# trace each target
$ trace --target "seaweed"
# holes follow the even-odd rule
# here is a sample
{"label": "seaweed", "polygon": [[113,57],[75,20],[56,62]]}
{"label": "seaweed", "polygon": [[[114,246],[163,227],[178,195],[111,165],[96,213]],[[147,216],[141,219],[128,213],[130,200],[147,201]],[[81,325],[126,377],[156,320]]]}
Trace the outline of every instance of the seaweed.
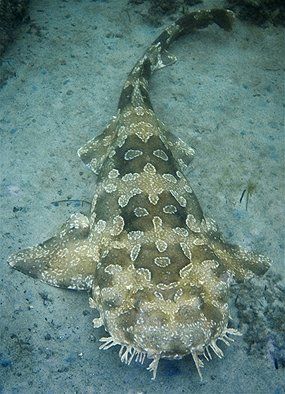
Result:
{"label": "seaweed", "polygon": [[203,2],[200,0],[130,0],[129,3],[138,5],[143,3],[148,2],[150,5],[144,18],[147,22],[155,26],[161,25],[163,21],[163,16],[167,15],[171,17],[176,16],[179,14],[184,14],[189,12],[188,6],[189,7]]}
{"label": "seaweed", "polygon": [[22,21],[26,14],[29,0],[0,0],[0,55],[2,55],[8,44],[14,39],[15,35],[15,30],[21,21]]}
{"label": "seaweed", "polygon": [[239,320],[239,329],[243,334],[243,338],[246,344],[247,353],[265,357],[275,369],[285,368],[285,322],[284,318],[285,314],[285,286],[280,275],[270,271],[264,277],[257,280],[253,279],[249,282],[237,285],[233,287],[233,294],[235,306],[237,307],[237,316]]}
{"label": "seaweed", "polygon": [[282,0],[227,0],[230,6],[229,8],[235,12],[239,18],[245,20],[249,21],[258,25],[264,25],[269,22],[275,25],[281,25],[285,26],[285,2]]}
{"label": "seaweed", "polygon": [[246,201],[246,211],[248,208],[249,198],[251,197],[256,190],[257,186],[258,185],[250,180],[249,180],[246,187],[243,191],[240,198],[240,203],[241,203],[245,195]]}

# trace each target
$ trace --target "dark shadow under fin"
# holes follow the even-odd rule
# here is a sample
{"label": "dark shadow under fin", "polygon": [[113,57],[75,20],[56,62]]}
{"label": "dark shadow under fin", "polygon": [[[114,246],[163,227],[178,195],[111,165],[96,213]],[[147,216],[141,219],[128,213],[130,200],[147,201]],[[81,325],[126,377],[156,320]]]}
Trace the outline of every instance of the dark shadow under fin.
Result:
{"label": "dark shadow under fin", "polygon": [[87,290],[91,289],[93,279],[96,265],[97,247],[88,241],[89,229],[89,222],[88,218],[81,214],[73,214],[70,218],[62,227],[58,234],[41,244],[25,249],[10,256],[8,262],[11,266],[27,275],[37,278],[53,286],[77,290]]}

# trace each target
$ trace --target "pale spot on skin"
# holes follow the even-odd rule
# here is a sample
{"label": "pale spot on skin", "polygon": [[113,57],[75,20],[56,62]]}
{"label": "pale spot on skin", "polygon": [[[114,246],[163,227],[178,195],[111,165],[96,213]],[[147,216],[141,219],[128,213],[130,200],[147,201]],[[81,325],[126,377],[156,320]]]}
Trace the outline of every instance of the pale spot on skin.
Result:
{"label": "pale spot on skin", "polygon": [[146,216],[150,214],[149,213],[145,208],[140,207],[136,207],[134,210],[134,212],[135,216],[140,217]]}
{"label": "pale spot on skin", "polygon": [[201,226],[204,231],[209,232],[207,231],[213,232],[217,232],[218,230],[218,228],[214,220],[207,218],[206,218],[202,220]]}
{"label": "pale spot on skin", "polygon": [[96,309],[97,308],[97,304],[93,298],[91,297],[89,297],[89,307],[93,309]]}
{"label": "pale spot on skin", "polygon": [[111,235],[116,236],[120,234],[123,231],[124,227],[124,221],[123,217],[118,215],[119,216],[114,217],[113,222],[113,226],[111,230],[110,231]]}
{"label": "pale spot on skin", "polygon": [[183,279],[188,277],[188,276],[191,272],[193,268],[193,264],[191,263],[189,263],[189,264],[182,268],[179,272],[180,277]]}
{"label": "pale spot on skin", "polygon": [[145,172],[153,175],[156,174],[156,168],[150,163],[148,163],[144,166],[143,171]]}
{"label": "pale spot on skin", "polygon": [[171,205],[167,205],[163,207],[163,212],[167,214],[175,214],[177,212],[177,208],[174,205],[170,204]]}
{"label": "pale spot on skin", "polygon": [[154,294],[155,297],[163,301],[164,299],[163,295],[161,295],[163,294],[157,291],[155,291]]}
{"label": "pale spot on skin", "polygon": [[200,237],[202,238],[194,238],[192,241],[193,245],[202,245],[206,244],[206,239],[205,241],[204,237]]}
{"label": "pale spot on skin", "polygon": [[130,197],[125,195],[121,195],[118,200],[118,203],[120,207],[124,207],[128,204]]}
{"label": "pale spot on skin", "polygon": [[93,168],[97,168],[97,166],[98,160],[96,158],[92,158],[92,160],[90,162],[90,167]]}
{"label": "pale spot on skin", "polygon": [[179,300],[183,294],[183,290],[180,288],[179,288],[174,295],[174,300],[175,302]]}
{"label": "pale spot on skin", "polygon": [[175,184],[176,182],[177,184],[177,179],[171,174],[163,174],[162,177],[166,180],[170,182]]}
{"label": "pale spot on skin", "polygon": [[219,263],[215,260],[204,260],[201,264],[204,268],[208,270],[209,269],[215,269],[219,267]]}
{"label": "pale spot on skin", "polygon": [[168,161],[168,157],[166,153],[162,150],[160,149],[156,149],[158,150],[153,151],[153,155],[165,161]]}
{"label": "pale spot on skin", "polygon": [[197,222],[195,218],[192,214],[188,214],[187,217],[186,222],[186,226],[187,224],[188,228],[194,232],[199,232],[201,231],[200,227]]}
{"label": "pale spot on skin", "polygon": [[128,204],[130,199],[134,196],[141,193],[143,191],[139,190],[141,189],[135,188],[131,190],[130,190],[128,195],[124,194],[119,197],[118,202],[118,203],[120,207],[124,207]]}
{"label": "pale spot on skin", "polygon": [[121,126],[118,131],[118,134],[119,136],[123,134],[124,136],[126,133],[126,127],[125,126]]}
{"label": "pale spot on skin", "polygon": [[154,195],[150,194],[149,196],[148,194],[148,198],[151,204],[155,205],[157,204],[159,200],[159,196],[155,194]]}
{"label": "pale spot on skin", "polygon": [[109,250],[107,248],[105,251],[104,249],[101,255],[102,260],[104,258],[109,254]]}
{"label": "pale spot on skin", "polygon": [[89,223],[88,218],[84,217],[74,214],[72,216],[71,214],[69,228],[72,229],[76,229],[83,228],[81,229],[87,228],[89,227]]}
{"label": "pale spot on skin", "polygon": [[106,184],[104,185],[103,186],[104,190],[108,193],[111,193],[116,191],[117,190],[117,186],[114,184]]}
{"label": "pale spot on skin", "polygon": [[187,166],[183,159],[179,158],[178,161],[179,164],[181,169],[184,171],[187,169]]}
{"label": "pale spot on skin", "polygon": [[185,198],[178,193],[178,192],[174,190],[170,190],[170,192],[172,195],[176,200],[179,204],[180,206],[185,207],[187,203]]}
{"label": "pale spot on skin", "polygon": [[101,233],[105,230],[106,226],[106,221],[102,220],[99,220],[94,226],[94,231],[100,234]]}
{"label": "pale spot on skin", "polygon": [[140,122],[135,124],[131,124],[130,127],[130,131],[131,129],[132,133],[136,134],[138,138],[142,140],[145,143],[147,143],[150,137],[154,135],[154,129],[153,124],[142,121]]}
{"label": "pale spot on skin", "polygon": [[160,239],[155,242],[156,247],[159,252],[164,252],[167,248],[168,246],[166,242]]}
{"label": "pale spot on skin", "polygon": [[114,179],[118,177],[119,175],[119,171],[117,169],[113,169],[109,172],[108,177],[110,179]]}
{"label": "pale spot on skin", "polygon": [[187,229],[180,227],[176,227],[172,229],[174,233],[183,237],[187,237],[189,235],[189,231],[188,233]]}
{"label": "pale spot on skin", "polygon": [[122,178],[122,181],[126,182],[130,182],[135,181],[138,177],[139,179],[139,174],[137,173],[129,173],[125,174]]}
{"label": "pale spot on skin", "polygon": [[162,290],[166,290],[174,288],[177,286],[177,282],[172,282],[168,284],[163,283],[159,283],[157,284],[157,288]]}
{"label": "pale spot on skin", "polygon": [[155,216],[152,221],[153,223],[155,233],[156,232],[157,232],[161,229],[162,225],[162,221],[160,217],[156,216]]}
{"label": "pale spot on skin", "polygon": [[[98,193],[95,193],[93,198],[91,208],[91,210],[92,214],[94,210],[95,210],[97,201],[98,199]],[[93,214],[96,218],[96,214],[97,213]]]}
{"label": "pale spot on skin", "polygon": [[142,155],[144,153],[141,150],[131,149],[127,151],[124,156],[124,159],[128,161],[131,160],[132,160]]}
{"label": "pale spot on skin", "polygon": [[122,271],[122,267],[120,265],[116,264],[111,264],[107,266],[106,266],[104,270],[107,273],[111,275],[113,275]]}
{"label": "pale spot on skin", "polygon": [[162,268],[169,266],[171,263],[171,261],[169,257],[167,256],[163,257],[157,257],[154,259],[154,263],[158,266]]}
{"label": "pale spot on skin", "polygon": [[188,184],[184,185],[184,189],[186,192],[191,193],[193,192],[192,188],[188,185],[186,185]]}
{"label": "pale spot on skin", "polygon": [[[102,143],[103,146],[109,146],[112,142],[112,137],[110,136],[105,136],[107,137],[103,138]],[[109,124],[107,127],[108,127],[111,125]]]}
{"label": "pale spot on skin", "polygon": [[191,253],[190,249],[186,243],[181,242],[180,245],[183,252],[186,257],[190,260],[191,260]]}
{"label": "pale spot on skin", "polygon": [[138,132],[134,133],[144,142],[146,143],[148,140],[148,139],[154,134],[150,132],[147,134],[146,135],[140,132]]}
{"label": "pale spot on skin", "polygon": [[134,112],[135,110],[135,113],[139,116],[143,116],[145,113],[144,108],[140,106],[139,107],[135,107]]}
{"label": "pale spot on skin", "polygon": [[104,325],[104,321],[101,317],[99,318],[94,318],[92,321],[93,326],[94,328],[98,328]]}
{"label": "pale spot on skin", "polygon": [[148,269],[144,268],[139,268],[135,271],[140,275],[141,275],[145,278],[147,282],[150,282],[151,280],[151,273]]}
{"label": "pale spot on skin", "polygon": [[[131,116],[132,114],[132,112],[130,111],[125,111],[125,113],[123,115],[124,118],[127,118]],[[122,127],[124,127],[123,125]]]}
{"label": "pale spot on skin", "polygon": [[141,244],[136,244],[131,250],[130,256],[131,260],[132,261],[134,262],[137,258],[139,254],[141,248]]}
{"label": "pale spot on skin", "polygon": [[122,135],[118,136],[117,142],[117,146],[121,148],[124,144],[127,138],[127,135]]}
{"label": "pale spot on skin", "polygon": [[128,239],[131,240],[136,240],[141,238],[144,234],[144,232],[142,231],[130,231],[128,234]]}

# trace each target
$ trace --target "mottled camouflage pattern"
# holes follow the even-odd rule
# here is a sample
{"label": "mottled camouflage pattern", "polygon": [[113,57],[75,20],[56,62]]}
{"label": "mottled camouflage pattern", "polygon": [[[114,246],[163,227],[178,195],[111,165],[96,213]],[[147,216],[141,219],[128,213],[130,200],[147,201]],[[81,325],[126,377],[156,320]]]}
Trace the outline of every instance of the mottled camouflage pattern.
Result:
{"label": "mottled camouflage pattern", "polygon": [[121,345],[120,356],[123,361],[129,364],[133,358],[143,363],[145,356],[153,360],[149,367],[155,377],[160,357],[177,359],[191,353],[201,377],[200,368],[203,364],[199,354],[211,359],[210,349],[220,357],[224,354],[217,344],[217,339],[229,343],[228,334],[239,334],[229,327],[228,292],[231,279],[242,280],[256,274],[263,274],[269,267],[269,260],[224,242],[213,221],[205,219],[197,198],[183,172],[192,158],[193,150],[166,130],[153,112],[148,93],[148,81],[153,71],[174,60],[164,51],[172,41],[181,35],[215,23],[226,30],[230,29],[233,18],[231,11],[221,10],[205,10],[192,13],[180,19],[164,31],[149,48],[130,73],[121,94],[117,114],[101,135],[90,141],[79,150],[79,156],[98,176],[98,183],[89,218],[79,214],[73,215],[56,236],[40,245],[18,252],[10,257],[9,262],[14,268],[53,285],[73,289],[93,290],[89,305],[99,311],[100,317],[93,321],[95,327],[104,326],[110,337],[101,338],[103,350],[115,345]]}

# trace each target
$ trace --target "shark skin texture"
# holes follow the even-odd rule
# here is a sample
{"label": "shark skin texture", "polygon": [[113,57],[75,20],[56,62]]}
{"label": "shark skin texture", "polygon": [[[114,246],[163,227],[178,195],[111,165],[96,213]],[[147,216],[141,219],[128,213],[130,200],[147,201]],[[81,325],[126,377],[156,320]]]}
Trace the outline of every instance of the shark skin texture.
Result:
{"label": "shark skin texture", "polygon": [[78,150],[78,154],[83,161],[97,176],[97,190],[93,199],[89,218],[79,213],[72,215],[55,236],[39,245],[28,248],[11,255],[8,261],[11,266],[25,274],[54,286],[70,289],[91,291],[90,306],[97,309],[100,317],[93,320],[94,327],[104,326],[109,336],[101,338],[101,349],[107,349],[116,345],[120,346],[119,355],[123,363],[130,364],[133,359],[143,363],[146,357],[151,360],[148,368],[155,379],[160,358],[179,359],[191,353],[201,379],[202,358],[211,359],[214,352],[220,359],[224,354],[216,342],[220,340],[227,344],[233,340],[229,335],[241,335],[238,331],[228,326],[229,318],[228,300],[231,282],[248,279],[255,275],[263,275],[271,265],[269,259],[225,242],[214,221],[205,218],[195,194],[183,173],[193,157],[193,149],[169,132],[153,111],[148,92],[148,82],[152,72],[176,60],[165,51],[173,40],[214,23],[228,32],[231,28],[234,17],[231,11],[219,9],[197,11],[182,17],[163,31],[134,66],[125,83],[119,101],[117,114],[102,133]]}

